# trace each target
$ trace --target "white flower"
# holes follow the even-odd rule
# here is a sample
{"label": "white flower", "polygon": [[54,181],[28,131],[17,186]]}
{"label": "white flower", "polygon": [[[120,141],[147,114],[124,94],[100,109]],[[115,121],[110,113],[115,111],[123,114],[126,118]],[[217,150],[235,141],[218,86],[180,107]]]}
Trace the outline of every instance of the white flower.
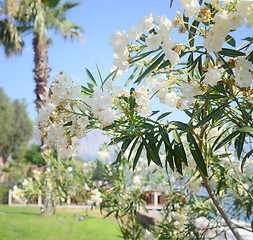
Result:
{"label": "white flower", "polygon": [[203,217],[199,217],[195,219],[195,223],[194,224],[196,228],[205,229],[207,228],[209,224],[209,220],[207,218]]}
{"label": "white flower", "polygon": [[109,44],[114,48],[114,51],[119,51],[123,49],[127,49],[126,48],[129,42],[129,38],[126,33],[125,31],[119,30],[114,34],[112,34],[110,40]]}
{"label": "white flower", "polygon": [[156,36],[153,32],[152,34],[150,34],[148,38],[146,40],[146,42],[145,42],[148,47],[149,48],[153,50],[157,50],[159,48],[161,43],[161,39],[157,33]]}
{"label": "white flower", "polygon": [[208,69],[208,71],[209,72],[205,73],[205,77],[203,81],[203,82],[212,86],[214,86],[218,83],[217,82],[221,80],[222,74],[217,68],[213,68],[215,69]]}
{"label": "white flower", "polygon": [[167,51],[165,52],[164,50],[166,58],[169,60],[172,65],[176,65],[180,60],[180,58],[178,54],[174,51],[172,50]]}
{"label": "white flower", "polygon": [[89,118],[87,116],[83,116],[76,121],[77,123],[80,127],[84,128],[88,125],[89,121]]}
{"label": "white flower", "polygon": [[139,30],[144,32],[148,32],[152,29],[154,28],[153,19],[154,18],[150,17],[144,16],[139,22],[138,28]]}
{"label": "white flower", "polygon": [[149,232],[146,228],[145,233],[143,236],[143,239],[146,240],[156,240],[156,239],[151,232]]}
{"label": "white flower", "polygon": [[244,16],[241,14],[237,12],[229,12],[228,14],[229,18],[229,20],[228,18],[231,27],[229,28],[234,29],[235,29],[243,27],[244,21]]}
{"label": "white flower", "polygon": [[68,167],[67,170],[68,172],[72,172],[72,167]]}
{"label": "white flower", "polygon": [[195,101],[195,100],[194,96],[199,95],[203,94],[202,93],[201,89],[199,88],[201,87],[197,87],[193,85],[191,85],[187,83],[182,83],[181,85],[181,89],[182,93],[187,101],[188,101],[189,104],[193,104]]}
{"label": "white flower", "polygon": [[75,152],[75,150],[73,146],[71,145],[70,145],[65,148],[58,148],[58,156],[61,158],[69,158],[73,156]]}
{"label": "white flower", "polygon": [[138,27],[131,26],[133,27],[129,28],[128,32],[128,36],[134,40],[136,41],[141,37],[142,33],[139,29]]}
{"label": "white flower", "polygon": [[236,62],[235,63],[236,67],[235,68],[235,84],[240,87],[249,87],[252,81],[253,77],[253,76],[251,72],[253,69],[253,64],[244,57],[238,57]]}
{"label": "white flower", "polygon": [[199,12],[200,8],[199,4],[197,0],[180,0],[180,4],[182,9],[184,10],[184,14],[186,17],[193,18],[197,16]]}
{"label": "white flower", "polygon": [[200,190],[200,188],[202,184],[201,185],[201,180],[199,179],[194,180],[196,181],[191,181],[191,180],[187,182],[185,186],[190,190],[194,192],[199,192]]}
{"label": "white flower", "polygon": [[203,45],[207,50],[209,52],[216,52],[221,51],[223,44],[225,41],[225,37],[221,36],[217,36],[213,31],[210,31],[208,34],[208,35],[203,44]]}
{"label": "white flower", "polygon": [[96,206],[99,206],[102,201],[101,194],[98,189],[95,189],[91,191],[91,195],[92,193],[91,197],[91,201],[94,203],[95,203]]}
{"label": "white flower", "polygon": [[22,183],[22,186],[27,186],[29,182],[28,181],[27,179],[24,179]]}
{"label": "white flower", "polygon": [[176,93],[172,91],[172,92],[167,93],[166,96],[165,103],[168,104],[171,109],[175,107],[177,100],[177,95]]}

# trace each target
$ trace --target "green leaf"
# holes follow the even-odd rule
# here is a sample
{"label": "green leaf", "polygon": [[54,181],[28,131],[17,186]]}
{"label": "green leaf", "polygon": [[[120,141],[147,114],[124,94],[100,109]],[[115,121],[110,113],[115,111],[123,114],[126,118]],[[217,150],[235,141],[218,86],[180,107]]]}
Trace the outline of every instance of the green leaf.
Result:
{"label": "green leaf", "polygon": [[156,122],[157,121],[158,121],[164,118],[172,113],[173,112],[166,112],[162,114],[157,118]]}
{"label": "green leaf", "polygon": [[214,148],[221,138],[230,128],[228,128],[224,131],[217,137],[212,146],[211,148],[212,152]]}
{"label": "green leaf", "polygon": [[252,62],[253,64],[253,49],[247,56],[247,60]]}
{"label": "green leaf", "polygon": [[162,54],[159,58],[146,69],[142,74],[134,83],[139,83],[141,82],[143,78],[147,77],[148,75],[152,73],[152,71],[156,69],[159,64],[160,64],[163,59],[165,55],[166,54]]}
{"label": "green leaf", "polygon": [[250,155],[251,157],[253,153],[253,149],[249,151],[244,157],[241,164],[241,170],[243,173],[243,168],[248,157],[249,159]]}
{"label": "green leaf", "polygon": [[96,64],[97,69],[100,79],[102,85],[103,83],[103,81],[101,73],[99,68],[97,64],[96,62]]}
{"label": "green leaf", "polygon": [[225,103],[216,109],[214,110],[204,118],[200,121],[198,123],[195,127],[195,128],[199,127],[203,125],[207,122],[212,119],[226,107],[229,103],[227,103],[229,102]]}
{"label": "green leaf", "polygon": [[132,62],[129,62],[131,63],[129,64],[134,63],[142,59],[155,52],[156,51],[151,50],[153,51],[146,52],[141,54],[137,56],[136,57]]}
{"label": "green leaf", "polygon": [[200,55],[198,65],[198,70],[201,77],[202,75],[202,55]]}
{"label": "green leaf", "polygon": [[139,70],[139,67],[136,67],[131,75],[128,79],[126,83],[125,84],[126,87],[132,80],[135,76]]}
{"label": "green leaf", "polygon": [[189,29],[189,25],[187,23],[189,22],[189,18],[187,17],[183,14],[183,19],[185,23],[184,24],[185,28],[188,30]]}
{"label": "green leaf", "polygon": [[146,142],[146,138],[145,141],[143,141],[145,145],[146,151],[147,149],[148,154],[155,164],[162,167],[162,163],[159,156],[158,151],[156,146],[153,142],[149,141],[149,143]]}
{"label": "green leaf", "polygon": [[188,131],[190,128],[188,124],[178,121],[171,121],[170,124],[176,126],[180,129],[186,131]]}
{"label": "green leaf", "polygon": [[133,161],[133,171],[134,171],[139,159],[143,149],[144,144],[142,141],[137,151]]}
{"label": "green leaf", "polygon": [[253,42],[253,37],[247,37],[241,40],[245,40],[248,41]]}
{"label": "green leaf", "polygon": [[222,48],[221,52],[220,50],[219,53],[219,54],[231,57],[245,56],[245,53],[235,50],[226,48]]}
{"label": "green leaf", "polygon": [[[178,172],[182,175],[183,175],[182,167],[182,163],[181,158],[177,155],[174,154],[174,161]],[[175,154],[175,151],[174,152]]]}
{"label": "green leaf", "polygon": [[242,132],[235,141],[235,148],[237,152],[237,156],[239,160],[243,149],[246,133],[244,132]]}
{"label": "green leaf", "polygon": [[133,150],[134,152],[135,147],[139,140],[139,138],[138,136],[131,147],[128,157],[128,162],[130,160]]}
{"label": "green leaf", "polygon": [[86,69],[86,73],[89,79],[93,85],[97,86],[97,84],[93,76],[90,71],[86,68],[84,69]]}
{"label": "green leaf", "polygon": [[132,142],[133,138],[129,138],[129,136],[122,144],[120,151],[117,157],[115,162],[113,163],[116,163],[121,162],[121,158],[122,158],[124,154],[131,142]]}
{"label": "green leaf", "polygon": [[232,36],[228,35],[227,35],[225,39],[226,42],[230,45],[234,47],[236,46],[236,44],[235,40]]}
{"label": "green leaf", "polygon": [[193,133],[188,132],[187,135],[187,142],[188,140],[190,150],[193,157],[197,165],[202,172],[207,176],[208,176],[207,171],[206,165],[201,152],[195,139],[192,134]]}
{"label": "green leaf", "polygon": [[217,58],[217,59],[226,72],[230,74],[231,75],[233,75],[233,71],[232,70],[226,61],[222,58],[220,54],[215,52],[216,53],[214,53]]}
{"label": "green leaf", "polygon": [[92,94],[94,91],[86,87],[82,86],[82,92],[83,92],[89,95],[93,95]]}
{"label": "green leaf", "polygon": [[237,130],[241,132],[253,132],[253,128],[249,126],[245,126],[247,127],[238,128]]}
{"label": "green leaf", "polygon": [[174,0],[171,0],[170,3],[170,9],[172,7],[173,1]]}
{"label": "green leaf", "polygon": [[164,68],[169,65],[171,64],[169,60],[167,60],[163,62],[158,68],[158,70]]}
{"label": "green leaf", "polygon": [[227,96],[216,94],[209,94],[205,95],[198,95],[194,96],[194,98],[202,100],[203,98],[203,100],[210,99],[217,99],[224,98]]}
{"label": "green leaf", "polygon": [[187,71],[188,73],[191,77],[192,79],[193,75],[194,71],[193,71],[196,65],[196,62],[194,65],[193,56],[193,51],[189,56],[187,62]]}
{"label": "green leaf", "polygon": [[72,126],[72,121],[70,121],[68,122],[63,125],[64,127],[67,126]]}
{"label": "green leaf", "polygon": [[238,131],[236,131],[232,133],[220,142],[214,150],[215,151],[222,147],[223,146],[227,143],[229,142],[238,135],[241,133]]}
{"label": "green leaf", "polygon": [[174,171],[174,167],[173,156],[172,148],[170,145],[170,147],[166,144],[165,143],[166,158],[165,166],[166,168],[167,173],[168,173],[167,168],[167,163],[169,163],[169,165],[172,170],[173,171]]}
{"label": "green leaf", "polygon": [[121,142],[127,140],[125,139],[129,139],[129,136],[120,136],[122,137],[117,137],[113,138],[109,144],[109,145],[113,145]]}
{"label": "green leaf", "polygon": [[180,136],[176,130],[173,130],[174,146],[174,150],[180,157],[182,162],[184,162],[188,167],[187,159],[183,144],[181,140]]}
{"label": "green leaf", "polygon": [[[195,28],[193,27],[190,28],[189,35],[188,39],[190,40],[189,44],[192,48],[194,46],[194,38],[193,38],[196,34],[197,29],[196,28],[197,28],[200,23],[200,22],[195,20],[192,24],[193,26],[197,27]],[[191,39],[192,37],[193,39]]]}

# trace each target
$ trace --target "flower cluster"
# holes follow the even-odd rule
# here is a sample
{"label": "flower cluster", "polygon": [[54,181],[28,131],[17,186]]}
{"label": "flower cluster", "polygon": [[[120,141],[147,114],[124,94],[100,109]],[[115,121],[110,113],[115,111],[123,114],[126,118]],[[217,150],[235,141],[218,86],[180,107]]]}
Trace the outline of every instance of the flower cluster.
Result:
{"label": "flower cluster", "polygon": [[238,57],[238,58],[235,63],[235,84],[240,87],[249,87],[253,78],[253,63],[245,59],[245,57]]}
{"label": "flower cluster", "polygon": [[176,106],[177,102],[177,96],[176,92],[172,91],[170,92],[168,91],[169,83],[168,79],[166,74],[159,74],[157,78],[153,80],[151,84],[153,93],[157,95],[156,96],[160,101],[161,103],[169,105],[170,108],[174,108]]}
{"label": "flower cluster", "polygon": [[[214,24],[208,33],[207,37],[203,45],[207,50],[208,52],[219,51],[221,50],[226,37],[230,31],[243,27],[244,21],[248,21],[247,26],[251,28],[253,21],[252,13],[253,9],[253,5],[252,1],[239,0],[237,3],[236,8],[230,11],[224,9],[218,5],[219,11],[214,15],[213,20]],[[214,5],[217,9],[217,2],[209,0],[204,2]]]}
{"label": "flower cluster", "polygon": [[139,93],[136,93],[136,103],[138,104],[138,108],[137,106],[136,110],[139,114],[141,117],[145,117],[146,118],[152,114],[152,111],[150,105],[151,105],[151,101],[149,97],[149,93],[146,88],[142,87],[139,89]]}
{"label": "flower cluster", "polygon": [[131,48],[129,45],[129,40],[132,39],[135,41],[139,40],[143,33],[149,33],[153,28],[155,32],[150,33],[149,36],[145,37],[145,44],[148,48],[154,50],[158,50],[161,46],[166,56],[173,66],[179,62],[179,56],[176,52],[172,50],[174,48],[175,44],[170,36],[171,31],[172,31],[174,26],[169,19],[165,16],[158,16],[156,20],[157,26],[155,30],[155,24],[154,19],[151,15],[150,17],[145,16],[139,21],[139,25],[136,27],[132,26],[128,31],[128,36],[125,31],[118,31],[111,36],[110,44],[114,49],[114,61],[115,66],[122,70],[127,70],[129,67],[130,52],[128,50],[128,46]]}
{"label": "flower cluster", "polygon": [[93,203],[94,204],[97,206],[99,206],[102,201],[101,194],[101,193],[97,188],[91,191],[92,196],[91,194],[91,200]]}

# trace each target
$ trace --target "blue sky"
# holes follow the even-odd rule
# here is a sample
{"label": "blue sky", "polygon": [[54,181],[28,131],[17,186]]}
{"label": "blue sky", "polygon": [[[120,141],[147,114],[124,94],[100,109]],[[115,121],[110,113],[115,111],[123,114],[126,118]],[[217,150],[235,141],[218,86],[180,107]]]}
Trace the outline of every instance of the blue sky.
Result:
{"label": "blue sky", "polygon": [[[113,49],[109,45],[110,35],[119,29],[123,29],[127,31],[131,26],[136,25],[142,17],[152,12],[154,16],[165,15],[173,19],[175,11],[169,8],[170,1],[166,0],[159,0],[155,1],[151,0],[128,1],[106,0],[108,1],[96,0],[81,1],[83,5],[71,10],[68,15],[68,18],[78,25],[82,26],[85,32],[83,35],[85,39],[85,42],[75,41],[67,41],[59,36],[55,35],[53,31],[49,33],[53,40],[53,44],[49,47],[48,55],[49,61],[48,65],[52,70],[50,73],[50,81],[58,72],[63,71],[72,74],[73,79],[84,85],[87,80],[85,70],[86,66],[92,72],[96,72],[96,62],[100,68],[103,76],[107,75],[109,70],[112,66],[113,54]],[[31,118],[34,120],[37,115],[34,102],[35,98],[34,90],[35,86],[32,69],[34,68],[33,58],[32,35],[25,36],[25,47],[21,56],[13,56],[6,60],[2,47],[0,50],[0,85],[8,96],[12,99],[16,98],[21,99],[25,98],[28,105],[27,109]]]}
{"label": "blue sky", "polygon": [[[65,41],[62,37],[55,35],[53,31],[49,33],[53,40],[53,44],[50,46],[48,54],[49,61],[48,65],[52,70],[50,73],[50,82],[55,75],[62,71],[72,74],[73,79],[83,85],[87,82],[85,68],[87,68],[92,72],[96,72],[96,62],[100,68],[103,76],[107,75],[109,70],[113,65],[113,49],[109,45],[110,35],[120,29],[126,31],[132,26],[137,26],[139,21],[142,17],[151,13],[155,16],[166,15],[172,22],[176,12],[176,10],[180,10],[179,1],[174,0],[173,8],[169,8],[170,0],[130,0],[126,1],[114,0],[82,0],[83,5],[75,8],[70,11],[67,17],[76,24],[82,26],[85,32],[83,35],[85,39],[85,42],[77,41]],[[0,86],[11,99],[21,99],[25,98],[28,105],[27,109],[33,121],[37,114],[34,103],[35,97],[34,91],[35,85],[32,71],[34,67],[33,58],[32,35],[25,36],[25,47],[22,55],[13,57],[6,59],[2,48],[0,48]],[[240,40],[242,38],[253,31],[244,29],[236,33]],[[174,40],[179,41],[179,35],[174,32]],[[177,111],[172,115],[172,119],[181,114]],[[124,84],[125,82],[124,76],[120,81]],[[89,144],[93,141],[90,139]]]}

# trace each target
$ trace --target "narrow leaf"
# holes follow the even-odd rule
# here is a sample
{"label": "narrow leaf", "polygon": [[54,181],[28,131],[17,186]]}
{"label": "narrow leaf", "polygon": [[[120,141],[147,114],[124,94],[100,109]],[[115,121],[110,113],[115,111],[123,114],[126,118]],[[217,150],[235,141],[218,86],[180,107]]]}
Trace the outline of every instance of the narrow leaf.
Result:
{"label": "narrow leaf", "polygon": [[134,150],[137,143],[139,139],[139,138],[138,136],[131,147],[128,158],[128,162],[130,160],[132,153]]}
{"label": "narrow leaf", "polygon": [[157,118],[157,122],[158,121],[162,119],[171,114],[171,112],[166,112],[162,114]]}
{"label": "narrow leaf", "polygon": [[231,75],[233,75],[233,72],[231,68],[228,64],[221,56],[219,53],[213,53],[216,55],[217,59],[226,72],[230,74]]}
{"label": "narrow leaf", "polygon": [[193,133],[188,132],[187,135],[187,142],[188,140],[190,150],[193,157],[197,165],[202,172],[207,176],[208,176],[207,171],[206,165],[201,152],[195,139],[192,134]]}
{"label": "narrow leaf", "polygon": [[157,67],[161,62],[163,59],[165,55],[166,54],[162,54],[159,58],[146,69],[142,74],[134,83],[139,83],[143,80],[142,79],[146,77],[150,74],[151,74],[153,70],[157,68]]}
{"label": "narrow leaf", "polygon": [[227,102],[216,109],[214,110],[204,118],[200,121],[198,123],[195,127],[195,128],[199,127],[203,125],[214,117],[224,109],[229,103]]}
{"label": "narrow leaf", "polygon": [[230,45],[234,47],[236,46],[236,44],[235,40],[232,36],[228,35],[227,35],[225,39],[226,42]]}
{"label": "narrow leaf", "polygon": [[90,71],[86,68],[84,69],[86,69],[86,73],[89,79],[93,85],[97,86],[97,84],[93,76]]}
{"label": "narrow leaf", "polygon": [[170,124],[173,125],[177,126],[179,129],[186,131],[188,131],[190,128],[188,124],[178,121],[171,121]]}
{"label": "narrow leaf", "polygon": [[196,34],[197,29],[196,28],[197,28],[200,23],[200,22],[195,20],[192,24],[193,26],[197,27],[195,28],[193,27],[190,28],[189,35],[188,39],[191,39],[189,43],[189,44],[192,48],[194,45],[194,38],[193,38]]}
{"label": "narrow leaf", "polygon": [[245,56],[245,53],[235,50],[226,48],[222,48],[221,52],[220,50],[219,53],[220,54],[226,56],[232,57]]}
{"label": "narrow leaf", "polygon": [[126,83],[125,84],[126,87],[132,80],[135,76],[139,70],[139,67],[136,67],[131,75],[128,79]]}
{"label": "narrow leaf", "polygon": [[243,132],[253,132],[253,128],[249,126],[245,126],[247,127],[238,128],[238,131]]}
{"label": "narrow leaf", "polygon": [[199,99],[204,99],[202,100],[211,99],[217,99],[224,98],[227,96],[216,94],[209,94],[205,95],[198,95],[194,96],[194,98]]}
{"label": "narrow leaf", "polygon": [[181,140],[180,136],[176,130],[173,130],[174,146],[174,150],[180,157],[182,162],[183,162],[187,165],[188,165],[187,160],[186,154],[184,149],[183,144]]}
{"label": "narrow leaf", "polygon": [[235,147],[237,152],[237,156],[239,160],[243,149],[246,133],[244,132],[242,132],[235,141]]}
{"label": "narrow leaf", "polygon": [[232,133],[220,142],[214,150],[215,151],[219,149],[227,143],[229,142],[238,135],[239,135],[240,132],[238,131],[236,131]]}
{"label": "narrow leaf", "polygon": [[243,168],[248,157],[249,159],[250,155],[251,157],[253,153],[253,149],[249,151],[244,157],[241,164],[241,170],[243,173]]}
{"label": "narrow leaf", "polygon": [[139,147],[134,158],[133,163],[133,171],[134,171],[139,159],[143,149],[144,143],[142,142]]}

